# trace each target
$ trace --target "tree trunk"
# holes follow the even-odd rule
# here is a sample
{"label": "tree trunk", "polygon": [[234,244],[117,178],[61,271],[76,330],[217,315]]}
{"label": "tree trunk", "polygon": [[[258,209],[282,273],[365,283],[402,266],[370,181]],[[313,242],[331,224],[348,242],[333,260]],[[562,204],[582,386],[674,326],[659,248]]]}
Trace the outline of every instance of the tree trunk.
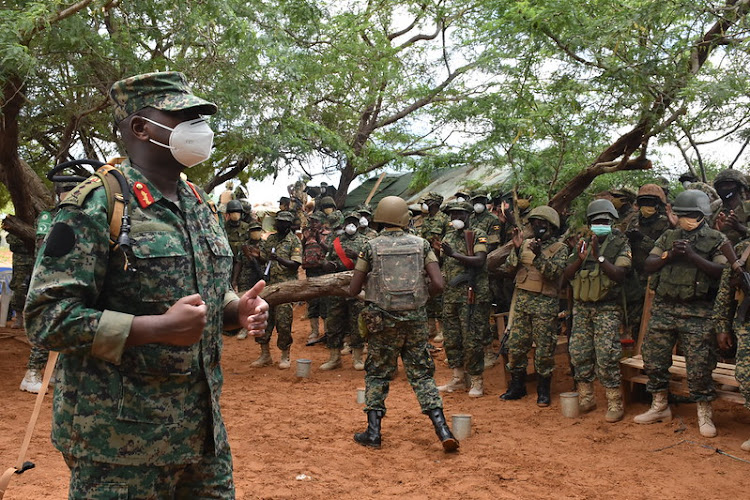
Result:
{"label": "tree trunk", "polygon": [[348,289],[350,281],[353,275],[353,271],[346,271],[338,273],[325,275],[304,280],[298,280],[290,281],[268,286],[264,290],[261,295],[271,306],[275,306],[285,303],[301,301],[307,301],[319,297],[330,296],[349,297]]}

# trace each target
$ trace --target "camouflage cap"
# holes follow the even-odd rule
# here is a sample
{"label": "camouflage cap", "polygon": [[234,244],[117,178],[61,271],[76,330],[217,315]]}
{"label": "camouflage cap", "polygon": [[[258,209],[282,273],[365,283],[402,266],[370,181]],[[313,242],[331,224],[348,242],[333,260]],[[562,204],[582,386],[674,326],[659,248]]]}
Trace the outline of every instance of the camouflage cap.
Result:
{"label": "camouflage cap", "polygon": [[467,202],[463,202],[453,201],[454,202],[449,202],[446,206],[444,210],[445,212],[458,211],[470,212],[470,213],[474,211],[472,205]]}
{"label": "camouflage cap", "polygon": [[294,217],[292,213],[287,211],[279,211],[276,215],[275,217],[276,221],[283,221],[290,222],[290,223],[294,222]]}
{"label": "camouflage cap", "polygon": [[334,209],[336,206],[336,204],[333,198],[329,196],[325,196],[320,199],[319,204],[321,208],[333,207]]}
{"label": "camouflage cap", "polygon": [[365,214],[372,215],[372,211],[368,205],[360,205],[357,209],[358,213],[361,214]]}
{"label": "camouflage cap", "polygon": [[489,196],[487,192],[482,190],[473,190],[470,196],[471,200],[477,199],[480,198],[485,198],[489,199]]}
{"label": "camouflage cap", "polygon": [[360,216],[361,215],[357,212],[352,210],[344,213],[344,220],[349,219],[355,219],[359,220]]}
{"label": "camouflage cap", "polygon": [[261,223],[256,220],[249,223],[249,231],[262,230],[262,226]]}
{"label": "camouflage cap", "polygon": [[443,196],[436,192],[431,191],[424,195],[422,199],[426,204],[426,202],[433,201],[437,203],[437,204],[441,204],[443,202],[444,198]]}
{"label": "camouflage cap", "polygon": [[632,188],[628,186],[621,186],[621,187],[608,191],[611,195],[625,198],[631,200],[635,200],[637,196],[637,192]]}
{"label": "camouflage cap", "polygon": [[133,76],[116,82],[112,85],[109,95],[112,102],[115,121],[119,122],[130,115],[146,107],[152,107],[164,111],[176,111],[193,108],[201,108],[197,111],[203,115],[210,115],[216,113],[218,108],[215,104],[195,96],[190,89],[184,74],[177,72],[157,72]]}

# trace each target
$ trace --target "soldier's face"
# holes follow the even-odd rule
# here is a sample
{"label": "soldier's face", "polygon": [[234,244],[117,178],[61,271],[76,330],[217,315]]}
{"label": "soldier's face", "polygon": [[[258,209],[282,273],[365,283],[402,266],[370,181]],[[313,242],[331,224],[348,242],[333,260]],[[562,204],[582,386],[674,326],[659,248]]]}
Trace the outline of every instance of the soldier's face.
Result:
{"label": "soldier's face", "polygon": [[290,230],[291,226],[291,222],[285,221],[276,221],[275,223],[275,227],[278,233],[282,235],[283,235],[287,234]]}
{"label": "soldier's face", "polygon": [[229,214],[229,219],[232,221],[238,221],[242,218],[241,217],[242,214],[238,212],[233,212]]}

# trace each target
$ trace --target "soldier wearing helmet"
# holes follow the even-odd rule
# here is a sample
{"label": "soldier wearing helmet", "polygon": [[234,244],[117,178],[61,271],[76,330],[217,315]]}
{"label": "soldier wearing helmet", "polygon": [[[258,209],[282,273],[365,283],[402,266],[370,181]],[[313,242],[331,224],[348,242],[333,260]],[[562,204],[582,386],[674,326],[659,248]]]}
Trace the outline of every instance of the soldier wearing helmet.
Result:
{"label": "soldier wearing helmet", "polygon": [[446,210],[451,220],[452,230],[447,233],[441,243],[442,255],[442,270],[446,285],[443,295],[443,315],[444,345],[449,365],[453,371],[453,377],[449,382],[439,387],[440,391],[449,392],[466,389],[464,374],[469,373],[471,380],[470,397],[483,397],[484,349],[490,311],[490,294],[486,261],[487,249],[487,236],[481,229],[473,230],[468,227],[473,207],[467,202],[452,202],[447,205]]}
{"label": "soldier wearing helmet", "polygon": [[714,187],[722,202],[721,207],[714,217],[714,228],[724,233],[734,246],[741,240],[748,237],[748,218],[750,214],[750,202],[746,200],[748,192],[748,185],[746,176],[738,170],[732,169],[725,169],[718,173],[714,181]]}
{"label": "soldier wearing helmet", "polygon": [[620,329],[623,322],[622,285],[632,265],[631,250],[626,236],[613,227],[619,215],[612,202],[605,199],[596,199],[587,206],[587,221],[592,235],[579,240],[563,274],[573,288],[573,322],[569,347],[571,362],[575,369],[575,378],[580,396],[579,404],[581,412],[587,412],[596,408],[593,382],[596,377],[605,389],[608,404],[605,420],[611,423],[620,421],[624,414],[622,396],[620,392],[621,376],[619,362],[621,356]]}
{"label": "soldier wearing helmet", "polygon": [[630,186],[624,186],[608,191],[612,202],[618,212],[618,223],[614,226],[623,231],[626,229],[632,219],[637,215],[637,211],[633,205],[636,200],[637,194]]}
{"label": "soldier wearing helmet", "polygon": [[[302,246],[300,240],[291,230],[294,219],[293,214],[287,211],[281,211],[276,214],[274,225],[276,232],[269,235],[261,245],[260,257],[263,264],[267,266],[268,284],[274,284],[296,280],[298,269],[302,262]],[[292,333],[293,308],[291,303],[284,303],[271,308],[265,334],[255,339],[261,347],[261,356],[250,365],[254,367],[261,367],[273,364],[269,345],[271,336],[275,327],[277,333],[277,346],[281,352],[281,357],[278,365],[279,369],[290,369],[290,348],[293,342]]]}
{"label": "soldier wearing helmet", "polygon": [[[429,242],[436,255],[440,257],[440,245],[443,238],[449,229],[450,223],[447,215],[439,210],[443,200],[443,196],[435,192],[430,192],[422,197],[422,209],[424,214],[420,230],[420,236]],[[431,339],[435,342],[444,342],[443,334],[438,321],[442,316],[442,297],[438,296],[430,299],[427,304],[428,324]]]}
{"label": "soldier wearing helmet", "polygon": [[[253,221],[248,224],[248,239],[242,243],[235,263],[233,267],[232,280],[232,285],[235,291],[244,291],[250,289],[259,281],[264,278],[263,269],[260,257],[260,246],[262,242],[262,225],[257,221]],[[247,329],[242,329],[237,335],[237,340],[244,340],[247,336]]]}
{"label": "soldier wearing helmet", "polygon": [[228,219],[225,224],[225,228],[229,242],[233,252],[234,258],[234,263],[236,263],[239,255],[240,248],[247,240],[249,236],[249,224],[242,220],[244,212],[241,202],[233,199],[228,202],[226,206],[226,211]]}
{"label": "soldier wearing helmet", "polygon": [[329,229],[338,229],[343,223],[343,216],[340,210],[337,209],[334,199],[330,196],[322,196],[316,204],[316,211],[319,210],[324,216],[323,221],[323,226]]}
{"label": "soldier wearing helmet", "polygon": [[512,239],[514,246],[500,272],[515,276],[516,300],[514,304],[512,325],[507,343],[511,381],[507,391],[500,396],[500,400],[516,400],[526,395],[525,381],[528,356],[532,343],[536,345],[534,364],[537,375],[537,406],[544,407],[550,406],[550,385],[554,364],[554,354],[557,343],[557,316],[559,309],[559,297],[558,282],[567,264],[568,247],[557,238],[560,227],[560,215],[550,206],[540,206],[531,210],[528,220],[533,232],[531,237],[525,239],[519,229],[514,230]]}
{"label": "soldier wearing helmet", "polygon": [[428,351],[425,304],[428,297],[439,294],[443,288],[443,280],[435,255],[427,241],[404,231],[409,221],[409,210],[406,202],[399,197],[387,196],[378,203],[373,220],[383,226],[379,236],[367,242],[358,257],[349,289],[350,296],[357,296],[364,286],[366,305],[362,317],[367,328],[369,347],[365,366],[366,376],[365,411],[369,420],[366,431],[354,435],[355,441],[361,445],[379,448],[381,443],[381,421],[386,412],[385,398],[388,393],[390,381],[396,372],[398,357],[401,356],[406,374],[423,412],[429,416],[445,451],[454,451],[459,447],[445,420],[442,401],[434,381],[434,363]]}
{"label": "soldier wearing helmet", "polygon": [[666,230],[670,228],[669,220],[666,214],[666,197],[662,188],[656,184],[645,184],[639,189],[636,201],[638,208],[637,216],[632,218],[626,228],[625,233],[628,238],[632,251],[633,270],[637,274],[638,280],[629,280],[626,287],[627,309],[626,314],[627,324],[633,339],[637,338],[643,310],[643,302],[646,290],[648,275],[644,270],[645,261],[658,237]]}
{"label": "soldier wearing helmet", "polygon": [[697,403],[699,430],[704,437],[716,437],[716,429],[712,420],[711,402],[716,396],[712,375],[715,360],[712,350],[715,344],[711,321],[712,306],[727,260],[721,249],[728,241],[722,233],[709,227],[706,220],[711,214],[709,198],[703,191],[685,190],[675,198],[672,209],[678,217],[679,227],[665,231],[656,241],[645,263],[645,271],[652,274],[651,287],[655,293],[648,330],[643,340],[642,349],[645,370],[649,378],[646,388],[654,396],[649,411],[635,417],[635,422],[645,424],[671,419],[671,411],[668,405],[668,394],[673,347],[678,340],[685,353],[688,384],[691,396]]}

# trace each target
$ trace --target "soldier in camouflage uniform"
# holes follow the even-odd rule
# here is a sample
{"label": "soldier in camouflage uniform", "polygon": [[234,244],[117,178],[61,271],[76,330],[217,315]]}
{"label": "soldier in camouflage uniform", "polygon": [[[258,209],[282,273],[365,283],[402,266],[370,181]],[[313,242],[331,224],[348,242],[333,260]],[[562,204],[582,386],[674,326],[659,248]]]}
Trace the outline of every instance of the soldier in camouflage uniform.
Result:
{"label": "soldier in camouflage uniform", "polygon": [[[302,245],[297,236],[291,232],[291,227],[294,217],[290,212],[282,211],[276,214],[274,225],[277,233],[271,233],[261,246],[260,258],[266,265],[270,264],[269,271],[268,284],[275,284],[298,279],[298,269],[302,262]],[[287,369],[291,366],[290,357],[290,348],[293,342],[292,332],[293,308],[292,303],[285,303],[276,306],[271,309],[265,335],[256,338],[256,342],[261,345],[261,356],[250,365],[253,367],[261,367],[273,364],[270,352],[269,342],[274,328],[278,331],[277,346],[281,351],[281,356],[278,368]]]}
{"label": "soldier in camouflage uniform", "polygon": [[369,333],[369,349],[365,368],[366,398],[365,408],[368,418],[367,430],[354,436],[355,441],[362,445],[379,448],[381,444],[381,421],[386,412],[385,401],[391,380],[396,372],[399,354],[402,359],[407,377],[419,402],[422,412],[429,416],[445,451],[456,451],[459,444],[452,434],[445,420],[442,401],[434,381],[434,363],[428,351],[425,304],[428,296],[441,293],[443,283],[436,257],[425,240],[405,233],[403,229],[408,225],[409,216],[406,201],[391,195],[380,200],[373,219],[384,227],[379,237],[369,240],[359,255],[349,289],[351,297],[358,295],[367,281],[365,292],[366,307],[362,314]]}
{"label": "soldier in camouflage uniform", "polygon": [[361,205],[357,210],[358,214],[360,215],[358,231],[365,236],[368,240],[377,237],[378,235],[377,231],[370,227],[370,223],[372,218],[372,213],[370,209],[367,205]]}
{"label": "soldier in camouflage uniform", "polygon": [[[260,246],[262,242],[262,227],[259,222],[254,221],[248,224],[249,228],[249,239],[243,243],[234,264],[232,276],[232,283],[233,289],[237,292],[243,292],[250,289],[257,283],[264,278],[262,264],[260,260]],[[247,331],[243,329],[235,336],[239,340],[243,340],[247,338]]]}
{"label": "soldier in camouflage uniform", "polygon": [[340,210],[337,209],[334,199],[329,196],[323,196],[316,205],[316,209],[320,210],[324,216],[322,222],[324,227],[331,229],[338,229],[343,223],[343,216]]}
{"label": "soldier in camouflage uniform", "polygon": [[533,237],[524,239],[519,229],[514,232],[513,242],[515,250],[510,253],[501,271],[507,274],[515,274],[515,285],[517,296],[513,313],[514,317],[508,340],[509,370],[511,374],[511,382],[506,392],[499,398],[503,400],[516,400],[526,395],[525,378],[529,352],[533,342],[536,346],[534,364],[538,376],[537,389],[537,406],[546,407],[550,405],[550,382],[555,363],[554,356],[557,343],[559,299],[558,282],[567,264],[568,247],[556,238],[560,224],[559,214],[549,206],[540,206],[530,211],[529,220],[534,232]]}
{"label": "soldier in camouflage uniform", "polygon": [[201,189],[179,178],[185,168],[209,157],[212,133],[200,116],[216,112],[216,106],[193,95],[181,73],[167,72],[135,76],[115,83],[110,92],[118,127],[129,156],[119,167],[127,183],[131,222],[130,245],[111,246],[107,196],[98,177],[92,177],[70,192],[54,219],[51,231],[39,251],[26,308],[26,325],[32,342],[60,353],[53,403],[52,440],[71,469],[69,499],[154,498],[235,498],[231,455],[219,403],[223,379],[220,364],[223,328],[247,327],[253,336],[264,331],[268,305],[256,296],[263,289],[263,282],[239,299],[230,286],[232,254],[224,232]]}
{"label": "soldier in camouflage uniform", "polygon": [[716,363],[715,338],[710,321],[713,311],[712,304],[727,260],[722,251],[722,247],[731,245],[723,234],[709,227],[706,220],[711,214],[708,196],[700,190],[685,190],[676,197],[672,210],[678,217],[679,227],[665,232],[657,240],[645,264],[645,271],[653,274],[651,286],[655,291],[652,314],[642,346],[644,369],[649,378],[646,388],[653,396],[652,405],[648,411],[635,417],[635,422],[645,424],[671,419],[671,411],[668,405],[669,369],[672,363],[672,353],[675,343],[679,342],[685,354],[688,385],[691,397],[697,402],[698,417],[700,433],[707,438],[718,435],[713,423],[711,401],[717,397],[711,373]]}
{"label": "soldier in camouflage uniform", "polygon": [[627,322],[632,338],[637,341],[643,310],[643,303],[646,291],[648,276],[644,269],[645,261],[659,236],[671,227],[666,212],[666,197],[661,187],[655,184],[645,184],[639,189],[636,201],[638,206],[638,215],[631,218],[625,232],[632,250],[632,265],[638,279],[629,280],[626,286],[627,304]]}
{"label": "soldier in camouflage uniform", "polygon": [[227,203],[226,210],[229,219],[225,222],[225,228],[227,235],[233,254],[235,264],[238,260],[241,246],[248,240],[249,224],[242,221],[243,209],[241,202],[237,200],[231,200]]}
{"label": "soldier in camouflage uniform", "polygon": [[[439,387],[440,391],[451,392],[465,388],[465,372],[471,376],[470,398],[483,396],[484,346],[485,334],[489,321],[489,288],[486,262],[487,248],[487,236],[481,229],[473,231],[466,229],[472,209],[471,204],[464,202],[451,202],[446,207],[453,229],[446,234],[441,244],[443,256],[442,271],[446,284],[443,296],[443,313],[444,345],[449,365],[453,370],[453,377],[448,383]],[[468,248],[468,239],[473,248]]]}
{"label": "soldier in camouflage uniform", "polygon": [[713,227],[725,234],[728,239],[735,245],[749,236],[747,220],[750,215],[750,201],[746,200],[749,189],[745,175],[738,170],[729,168],[719,172],[714,180],[714,187],[722,202],[721,206],[713,216],[714,220]]}
{"label": "soldier in camouflage uniform", "polygon": [[[357,298],[330,297],[328,316],[326,320],[326,345],[329,350],[329,359],[319,367],[322,371],[333,370],[342,366],[341,351],[344,342],[344,338],[348,336],[352,354],[352,362],[355,370],[364,370],[364,364],[362,357],[364,341],[359,333],[358,322],[359,315],[362,309],[362,304]],[[360,215],[356,212],[350,211],[345,216],[345,223],[344,233],[334,238],[328,250],[323,268],[326,272],[331,273],[354,269],[356,259],[368,240],[357,229]]]}
{"label": "soldier in camouflage uniform", "polygon": [[[331,231],[322,225],[324,214],[320,212],[313,212],[307,219],[307,225],[302,231],[302,265],[307,279],[322,276],[327,274],[323,269],[329,236]],[[307,345],[314,345],[325,340],[326,336],[325,327],[321,332],[320,325],[320,318],[324,326],[328,313],[329,297],[317,297],[307,301],[307,315],[310,325],[310,332]]]}
{"label": "soldier in camouflage uniform", "polygon": [[[442,196],[435,192],[429,192],[422,198],[423,204],[423,209],[427,207],[427,212],[424,217],[420,230],[420,236],[429,242],[436,255],[440,256],[440,245],[443,238],[450,228],[450,222],[447,215],[439,210],[443,200]],[[427,304],[428,324],[431,339],[435,342],[443,342],[444,339],[442,330],[437,320],[442,317],[442,296],[431,297]]]}
{"label": "soldier in camouflage uniform", "polygon": [[12,277],[9,285],[13,293],[10,303],[10,307],[15,313],[14,321],[11,328],[23,328],[23,313],[31,275],[34,264],[34,251],[28,247],[26,243],[14,234],[8,233],[7,240],[12,256]]}
{"label": "soldier in camouflage uniform", "polygon": [[575,378],[580,396],[579,404],[581,412],[588,412],[596,408],[593,381],[596,376],[605,388],[608,405],[605,420],[610,423],[622,420],[624,413],[622,397],[620,392],[621,374],[619,365],[622,349],[620,339],[620,333],[624,312],[622,308],[623,296],[621,286],[632,264],[631,250],[626,237],[613,227],[619,215],[613,204],[605,198],[591,201],[587,208],[587,220],[593,236],[580,239],[563,274],[573,287],[573,323],[569,346],[571,361],[575,369]]}
{"label": "soldier in camouflage uniform", "polygon": [[618,222],[615,227],[623,232],[630,226],[632,220],[638,215],[638,211],[633,204],[636,200],[637,196],[636,192],[632,188],[625,186],[609,191],[609,194],[612,202],[618,212],[619,216]]}
{"label": "soldier in camouflage uniform", "polygon": [[[750,409],[750,324],[750,316],[747,309],[741,312],[739,306],[744,302],[750,300],[750,296],[740,284],[741,274],[750,272],[750,264],[748,257],[750,245],[750,238],[739,243],[734,249],[736,255],[741,257],[730,268],[724,269],[722,275],[713,310],[713,321],[717,337],[718,347],[728,350],[734,347],[736,337],[736,364],[735,375],[740,386],[740,390],[745,399],[745,407]],[[741,444],[741,449],[750,452],[750,438]],[[731,332],[735,334],[734,339]]]}

